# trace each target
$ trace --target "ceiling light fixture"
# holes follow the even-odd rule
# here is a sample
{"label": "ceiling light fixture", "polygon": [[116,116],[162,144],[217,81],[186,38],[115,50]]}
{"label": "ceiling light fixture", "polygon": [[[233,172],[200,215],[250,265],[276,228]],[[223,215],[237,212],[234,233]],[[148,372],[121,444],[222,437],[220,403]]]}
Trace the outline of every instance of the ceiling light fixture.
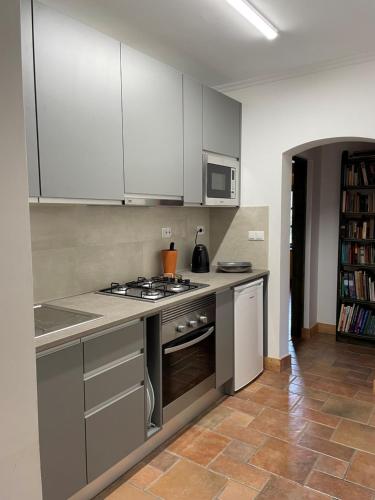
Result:
{"label": "ceiling light fixture", "polygon": [[248,2],[245,0],[226,0],[228,4],[232,6],[236,10],[247,20],[255,27],[269,40],[275,39],[278,35],[278,30],[263,16]]}

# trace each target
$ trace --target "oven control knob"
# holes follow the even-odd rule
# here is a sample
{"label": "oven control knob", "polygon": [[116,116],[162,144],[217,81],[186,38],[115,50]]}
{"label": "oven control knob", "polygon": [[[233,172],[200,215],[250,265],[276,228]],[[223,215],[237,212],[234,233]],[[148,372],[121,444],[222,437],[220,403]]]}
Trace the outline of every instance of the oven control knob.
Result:
{"label": "oven control knob", "polygon": [[207,316],[203,315],[199,316],[199,321],[204,324],[207,324],[208,320]]}
{"label": "oven control knob", "polygon": [[197,321],[195,320],[189,320],[187,323],[188,326],[191,327],[196,327],[197,325]]}
{"label": "oven control knob", "polygon": [[184,331],[185,331],[186,327],[187,326],[182,325],[178,325],[176,328],[177,332],[181,332],[180,333]]}

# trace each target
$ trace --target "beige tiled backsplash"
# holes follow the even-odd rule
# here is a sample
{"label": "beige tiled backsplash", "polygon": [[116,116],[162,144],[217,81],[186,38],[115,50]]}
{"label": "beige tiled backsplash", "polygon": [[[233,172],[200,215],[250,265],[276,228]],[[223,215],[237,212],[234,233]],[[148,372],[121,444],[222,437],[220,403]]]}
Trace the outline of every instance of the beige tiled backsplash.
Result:
{"label": "beige tiled backsplash", "polygon": [[267,236],[265,242],[250,242],[244,237],[250,229],[262,229],[268,231],[268,212],[266,208],[219,209],[172,207],[140,207],[61,205],[30,205],[34,285],[34,302],[40,302],[95,290],[107,286],[113,281],[126,281],[139,276],[151,276],[161,272],[160,250],[168,247],[171,240],[161,238],[161,227],[172,227],[172,238],[179,252],[178,269],[190,268],[196,226],[201,225],[205,226],[206,234],[199,237],[200,241],[208,246],[213,264],[219,259],[251,259],[256,267],[266,267],[267,257],[266,253]]}

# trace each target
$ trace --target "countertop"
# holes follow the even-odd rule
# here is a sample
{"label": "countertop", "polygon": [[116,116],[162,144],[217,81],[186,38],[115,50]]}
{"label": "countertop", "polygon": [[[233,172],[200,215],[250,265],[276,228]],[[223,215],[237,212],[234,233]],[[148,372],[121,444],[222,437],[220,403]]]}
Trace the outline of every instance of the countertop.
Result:
{"label": "countertop", "polygon": [[35,337],[35,348],[39,351],[59,345],[96,332],[102,329],[139,318],[149,316],[169,307],[187,301],[213,293],[266,276],[270,273],[266,270],[254,270],[250,273],[227,273],[213,272],[200,274],[182,271],[184,278],[189,278],[193,282],[203,283],[209,286],[184,294],[179,295],[152,303],[120,297],[108,296],[92,292],[47,302],[50,304],[100,315],[100,317],[85,323]]}

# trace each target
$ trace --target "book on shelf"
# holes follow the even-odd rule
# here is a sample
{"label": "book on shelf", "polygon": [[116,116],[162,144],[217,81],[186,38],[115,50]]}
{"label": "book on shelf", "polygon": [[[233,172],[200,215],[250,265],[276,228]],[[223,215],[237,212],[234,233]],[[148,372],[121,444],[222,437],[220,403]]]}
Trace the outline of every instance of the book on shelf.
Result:
{"label": "book on shelf", "polygon": [[352,305],[348,305],[342,304],[341,306],[338,324],[338,331],[342,333],[349,333],[361,335],[374,336],[375,338],[375,312],[358,304]]}
{"label": "book on shelf", "polygon": [[375,265],[375,243],[368,243],[366,244],[354,242],[343,242],[341,246],[341,263],[349,265]]}
{"label": "book on shelf", "polygon": [[357,271],[342,271],[340,274],[340,296],[344,299],[348,299],[370,301],[375,301],[375,277],[365,271],[359,270]]}
{"label": "book on shelf", "polygon": [[375,219],[372,217],[365,221],[359,220],[349,220],[344,224],[340,225],[340,234],[341,238],[362,239],[375,239]]}
{"label": "book on shelf", "polygon": [[342,213],[371,213],[375,212],[375,192],[366,193],[362,193],[354,191],[346,191],[344,190],[342,194]]}
{"label": "book on shelf", "polygon": [[375,185],[375,162],[373,161],[370,162],[362,161],[358,164],[354,164],[346,165],[344,169],[344,185],[350,187],[358,187],[371,185]]}

